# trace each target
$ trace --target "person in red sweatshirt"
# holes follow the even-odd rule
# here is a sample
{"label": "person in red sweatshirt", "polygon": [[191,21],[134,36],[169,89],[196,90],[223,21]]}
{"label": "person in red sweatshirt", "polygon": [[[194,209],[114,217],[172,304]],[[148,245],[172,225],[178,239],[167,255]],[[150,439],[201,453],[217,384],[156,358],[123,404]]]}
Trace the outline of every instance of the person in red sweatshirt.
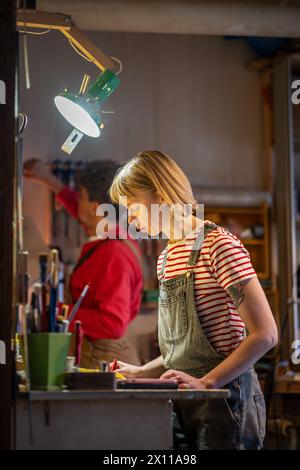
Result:
{"label": "person in red sweatshirt", "polygon": [[[116,357],[125,362],[140,364],[139,358],[135,350],[124,337],[129,324],[139,312],[141,302],[142,284],[141,255],[137,242],[128,237],[124,238],[124,233],[118,224],[114,228],[117,238],[113,239],[103,233],[103,238],[99,238],[102,234],[96,229],[101,217],[95,214],[99,204],[110,203],[108,191],[118,167],[116,163],[110,160],[102,161],[92,161],[86,164],[80,175],[79,182],[79,192],[76,192],[56,178],[42,161],[32,158],[24,163],[24,176],[33,181],[41,183],[55,193],[57,201],[67,209],[70,214],[82,224],[89,238],[87,243],[83,245],[79,259],[70,278],[69,288],[73,304],[70,305],[70,312],[86,284],[90,282],[90,287],[76,315],[75,320],[81,320],[84,334],[84,340],[82,349],[81,366],[88,368],[98,368],[100,361],[111,361]],[[74,331],[74,320],[70,325],[70,331]]]}

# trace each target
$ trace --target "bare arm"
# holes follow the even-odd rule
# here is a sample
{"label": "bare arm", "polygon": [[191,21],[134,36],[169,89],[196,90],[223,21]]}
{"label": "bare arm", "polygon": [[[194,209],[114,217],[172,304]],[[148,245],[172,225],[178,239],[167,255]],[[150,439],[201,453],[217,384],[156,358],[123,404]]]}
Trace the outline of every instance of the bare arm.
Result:
{"label": "bare arm", "polygon": [[215,387],[221,387],[228,383],[250,367],[268,351],[276,345],[278,340],[278,336],[276,324],[274,318],[263,290],[257,278],[253,278],[248,282],[246,281],[228,289],[229,294],[236,305],[239,313],[246,326],[249,334],[245,340],[220,364],[206,375],[205,379]]}
{"label": "bare arm", "polygon": [[213,369],[201,379],[196,379],[185,374],[174,371],[166,372],[162,377],[177,378],[184,388],[185,385],[195,388],[220,388],[222,387],[237,377],[251,366],[269,350],[277,344],[278,338],[277,328],[271,311],[263,290],[257,278],[256,277],[235,285],[227,290],[237,308],[239,313],[245,324],[249,334],[236,349],[217,366]]}
{"label": "bare arm", "polygon": [[167,370],[164,366],[162,356],[159,356],[159,357],[149,362],[143,366],[141,368],[141,373],[140,377],[150,377],[154,378],[159,377]]}
{"label": "bare arm", "polygon": [[[115,371],[120,373],[127,377],[151,378],[157,378],[161,376],[165,371],[166,373],[166,368],[164,367],[163,362],[162,355],[153,360],[142,366],[137,366],[128,364],[118,360],[118,367]],[[112,362],[110,365],[110,369],[111,371]]]}

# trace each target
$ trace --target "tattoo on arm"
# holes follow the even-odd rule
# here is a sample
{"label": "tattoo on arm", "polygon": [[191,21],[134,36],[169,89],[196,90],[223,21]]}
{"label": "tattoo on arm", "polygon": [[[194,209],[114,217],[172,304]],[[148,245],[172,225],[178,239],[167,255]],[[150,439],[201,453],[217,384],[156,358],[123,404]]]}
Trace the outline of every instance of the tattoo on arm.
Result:
{"label": "tattoo on arm", "polygon": [[251,279],[246,279],[246,280],[231,286],[227,289],[226,290],[233,302],[237,309],[240,306],[243,301],[245,296],[244,289],[246,285],[249,281]]}

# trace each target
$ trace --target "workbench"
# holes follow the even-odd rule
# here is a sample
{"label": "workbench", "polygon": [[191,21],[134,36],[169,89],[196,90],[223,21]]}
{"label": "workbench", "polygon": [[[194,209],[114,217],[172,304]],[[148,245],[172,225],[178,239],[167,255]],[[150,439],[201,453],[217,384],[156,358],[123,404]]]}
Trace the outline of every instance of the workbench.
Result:
{"label": "workbench", "polygon": [[[173,445],[172,418],[173,407],[172,400],[189,400],[220,399],[228,398],[230,394],[229,390],[222,389],[218,390],[124,390],[46,391],[33,391],[29,393],[19,393],[16,403],[16,449],[89,449],[104,450],[170,449]],[[31,443],[31,428],[33,439]]]}

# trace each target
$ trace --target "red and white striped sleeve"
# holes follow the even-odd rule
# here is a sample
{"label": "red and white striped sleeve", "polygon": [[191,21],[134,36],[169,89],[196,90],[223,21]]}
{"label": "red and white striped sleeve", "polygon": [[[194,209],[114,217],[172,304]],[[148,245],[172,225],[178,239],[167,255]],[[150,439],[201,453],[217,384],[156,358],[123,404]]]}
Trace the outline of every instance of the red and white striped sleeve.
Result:
{"label": "red and white striped sleeve", "polygon": [[249,253],[239,239],[230,233],[220,233],[213,238],[210,248],[210,257],[212,274],[214,275],[217,281],[226,291],[229,287],[242,281],[257,276],[255,271],[252,265]]}

